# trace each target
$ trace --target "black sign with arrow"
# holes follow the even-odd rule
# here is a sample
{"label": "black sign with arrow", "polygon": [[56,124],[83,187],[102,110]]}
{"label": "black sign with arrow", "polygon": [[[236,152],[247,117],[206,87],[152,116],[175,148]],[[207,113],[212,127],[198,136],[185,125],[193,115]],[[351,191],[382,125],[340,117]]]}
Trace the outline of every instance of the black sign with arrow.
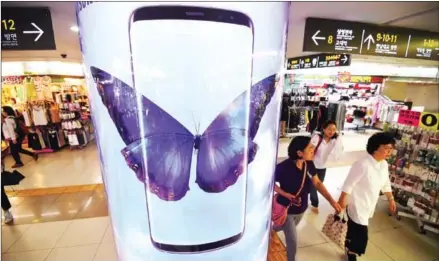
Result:
{"label": "black sign with arrow", "polygon": [[349,66],[351,63],[351,56],[348,54],[317,54],[319,55],[301,56],[303,57],[289,58],[287,61],[287,69],[290,70],[302,69],[317,68],[336,67],[345,66]]}
{"label": "black sign with arrow", "polygon": [[1,35],[2,50],[55,50],[56,48],[50,10],[47,8],[42,8],[38,7],[32,8],[10,7],[1,7],[2,17],[1,26],[2,37]]}
{"label": "black sign with arrow", "polygon": [[330,52],[384,56],[433,60],[439,60],[439,33],[402,28],[382,26],[364,23],[314,18],[307,18],[305,28],[303,51],[320,52]]}

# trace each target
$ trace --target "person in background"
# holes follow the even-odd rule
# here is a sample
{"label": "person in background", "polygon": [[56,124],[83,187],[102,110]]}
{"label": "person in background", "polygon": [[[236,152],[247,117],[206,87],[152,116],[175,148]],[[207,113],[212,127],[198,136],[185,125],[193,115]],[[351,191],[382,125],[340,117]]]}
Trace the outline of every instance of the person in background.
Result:
{"label": "person in background", "polygon": [[290,97],[289,94],[285,93],[284,92],[281,104],[281,116],[280,137],[282,138],[286,137],[286,130],[287,126],[286,126],[288,119],[289,116],[288,105]]}
{"label": "person in background", "polygon": [[313,186],[329,201],[331,205],[337,212],[341,211],[339,204],[334,200],[318,177],[313,161],[314,153],[314,147],[310,142],[311,137],[297,136],[291,142],[288,148],[288,154],[289,158],[277,165],[275,172],[275,180],[279,185],[275,184],[275,190],[279,195],[276,202],[288,208],[288,216],[286,221],[282,228],[286,238],[287,258],[288,261],[295,261],[298,245],[296,228],[308,206],[308,194]]}
{"label": "person in background", "polygon": [[[1,206],[3,210],[4,214],[4,220],[5,224],[9,224],[13,222],[13,216],[10,210],[12,206],[6,193],[4,188],[4,184],[3,180],[2,180],[1,189]],[[3,158],[3,156],[2,155],[1,163],[2,179],[3,179],[3,172],[5,168]]]}
{"label": "person in background", "polygon": [[348,224],[345,247],[348,261],[356,261],[357,257],[365,253],[368,240],[368,229],[369,219],[372,218],[380,195],[380,191],[384,193],[388,200],[390,213],[396,212],[396,204],[393,197],[390,183],[387,159],[391,156],[395,142],[392,136],[386,133],[381,132],[373,135],[369,138],[366,149],[369,155],[355,162],[352,166],[342,188],[342,192],[338,202],[343,209],[347,208]]}
{"label": "person in background", "polygon": [[12,166],[12,168],[18,168],[24,165],[20,157],[20,153],[33,157],[35,161],[38,160],[38,154],[29,151],[22,148],[22,144],[25,136],[24,129],[23,131],[17,121],[15,111],[11,107],[7,106],[2,106],[2,130],[4,138],[9,142],[10,150],[11,154],[15,161],[15,165]]}
{"label": "person in background", "polygon": [[[341,137],[337,133],[337,127],[335,121],[326,121],[322,126],[322,134],[318,133],[314,134],[311,140],[311,144],[315,145],[314,159],[313,161],[316,168],[317,175],[321,182],[324,182],[325,177],[326,173],[326,165],[328,161],[336,161],[340,158],[343,153],[343,145]],[[318,213],[319,200],[316,188],[311,187],[310,198],[313,213]]]}

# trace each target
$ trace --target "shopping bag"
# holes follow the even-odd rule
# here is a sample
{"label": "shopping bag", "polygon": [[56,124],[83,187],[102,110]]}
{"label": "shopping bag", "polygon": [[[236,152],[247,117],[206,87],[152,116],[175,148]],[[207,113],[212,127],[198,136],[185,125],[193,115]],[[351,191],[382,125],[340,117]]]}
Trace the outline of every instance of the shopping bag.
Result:
{"label": "shopping bag", "polygon": [[345,242],[347,230],[347,219],[343,215],[329,214],[325,223],[322,229],[322,233],[324,234],[331,240],[343,249],[345,248]]}
{"label": "shopping bag", "polygon": [[282,227],[286,221],[288,214],[288,207],[286,207],[282,205],[277,202],[278,194],[277,194],[273,196],[272,211],[272,226],[273,230],[278,231],[280,231]]}

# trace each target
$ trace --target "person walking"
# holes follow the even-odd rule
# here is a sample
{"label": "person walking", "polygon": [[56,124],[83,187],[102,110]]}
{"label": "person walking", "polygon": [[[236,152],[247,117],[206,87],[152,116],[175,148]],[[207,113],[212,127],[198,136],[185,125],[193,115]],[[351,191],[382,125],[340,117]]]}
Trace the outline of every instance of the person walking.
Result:
{"label": "person walking", "polygon": [[278,194],[277,203],[288,208],[288,213],[286,221],[282,227],[286,239],[287,257],[287,261],[295,261],[298,247],[296,226],[299,224],[308,206],[308,194],[310,193],[311,187],[315,187],[325,198],[337,212],[341,211],[339,204],[334,200],[318,177],[313,161],[314,153],[314,146],[310,143],[311,137],[297,136],[291,142],[288,148],[288,159],[278,164],[275,171],[275,182],[280,185],[275,184],[275,190]]}
{"label": "person walking", "polygon": [[338,201],[342,209],[346,209],[348,220],[347,227],[348,227],[345,244],[346,250],[346,256],[348,261],[356,261],[358,256],[363,255],[366,250],[368,239],[368,229],[369,219],[372,218],[380,195],[380,191],[385,194],[388,200],[390,213],[396,212],[396,204],[392,193],[391,184],[389,177],[388,164],[386,161],[392,154],[395,142],[392,136],[386,133],[381,132],[373,135],[368,140],[366,149],[368,154],[367,156],[355,162],[352,166],[342,188],[342,192]]}
{"label": "person walking", "polygon": [[14,109],[9,106],[2,106],[2,131],[4,137],[9,143],[10,148],[10,152],[15,161],[15,165],[12,166],[12,168],[19,168],[24,165],[20,157],[20,153],[33,157],[36,162],[38,159],[38,154],[29,151],[22,148],[22,144],[25,137],[25,133],[24,132],[17,121],[16,116]]}
{"label": "person walking", "polygon": [[[321,182],[324,182],[326,174],[326,165],[328,161],[336,161],[340,158],[344,151],[341,137],[337,133],[337,127],[335,121],[326,121],[322,126],[322,134],[318,133],[314,134],[311,140],[311,144],[315,146],[315,154],[313,162],[316,168],[317,175]],[[313,212],[317,214],[319,205],[319,200],[316,188],[311,186],[310,199]]]}
{"label": "person walking", "polygon": [[3,160],[3,156],[2,155],[1,164],[1,172],[2,176],[1,181],[1,206],[3,210],[4,214],[4,220],[5,224],[9,224],[13,222],[13,216],[10,210],[12,206],[11,205],[10,201],[5,191],[4,187],[6,182],[4,182],[3,177],[3,173],[5,169],[5,165]]}

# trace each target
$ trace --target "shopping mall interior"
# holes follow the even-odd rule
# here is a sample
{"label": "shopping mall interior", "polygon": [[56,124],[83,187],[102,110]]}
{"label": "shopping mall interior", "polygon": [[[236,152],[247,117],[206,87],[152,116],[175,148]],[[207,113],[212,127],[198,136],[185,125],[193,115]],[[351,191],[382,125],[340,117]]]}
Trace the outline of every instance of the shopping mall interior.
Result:
{"label": "shopping mall interior", "polygon": [[[290,4],[285,64],[281,71],[279,83],[287,100],[284,118],[279,130],[277,162],[281,162],[288,158],[288,146],[291,140],[300,135],[309,136],[327,120],[334,120],[343,143],[344,152],[339,160],[329,163],[324,183],[330,193],[338,196],[352,164],[366,155],[366,143],[371,135],[384,130],[399,134],[396,151],[389,162],[393,192],[398,205],[397,214],[389,214],[386,197],[380,197],[375,213],[369,224],[369,241],[366,255],[359,257],[360,261],[428,261],[439,260],[439,153],[438,149],[439,89],[439,2],[294,2]],[[94,119],[92,104],[93,94],[87,86],[78,34],[80,34],[74,2],[2,2],[2,106],[10,106],[22,116],[26,137],[22,148],[38,154],[38,159],[22,154],[21,159],[24,166],[18,169],[25,177],[18,185],[3,185],[10,202],[13,221],[5,223],[6,215],[2,220],[2,261],[53,261],[180,260],[176,259],[148,259],[135,257],[136,253],[124,253],[124,243],[117,239],[120,230],[115,229],[122,221],[111,216],[103,172],[96,129],[107,128]],[[297,228],[298,238],[297,260],[310,261],[332,261],[345,260],[344,251],[322,233],[322,227],[332,210],[331,205],[321,197],[318,214],[308,209]],[[325,29],[317,30],[309,18],[330,19],[345,25],[352,21],[356,28],[363,23],[386,29],[369,39],[363,33],[362,48],[389,48],[387,52],[363,53],[349,49],[349,28],[341,26],[343,37],[334,39],[342,48],[329,51],[324,49],[322,42],[332,43],[332,36],[325,35]],[[3,20],[9,10],[13,10],[17,20],[26,21],[16,8],[31,8],[44,7],[50,10],[51,23],[42,19],[41,26],[25,29],[34,37],[46,37],[40,31],[53,35],[53,41],[43,39],[49,47],[32,48],[32,43],[16,42],[16,35],[6,31],[11,29],[8,19]],[[268,261],[286,261],[286,240],[283,232],[269,234]],[[426,176],[399,172],[407,162],[405,153],[413,152],[411,145],[415,147],[417,164],[428,171]],[[413,50],[415,54],[410,57],[409,46],[403,43],[404,52],[392,52],[399,35],[413,31],[412,43],[421,41],[423,46]],[[7,171],[13,172],[14,161],[7,138],[2,141],[2,163]],[[140,235],[133,236],[134,249],[141,248]],[[119,204],[129,205],[133,194],[126,187],[127,201]],[[332,28],[333,21],[322,27]],[[413,118],[417,115],[418,119],[415,126]]]}

